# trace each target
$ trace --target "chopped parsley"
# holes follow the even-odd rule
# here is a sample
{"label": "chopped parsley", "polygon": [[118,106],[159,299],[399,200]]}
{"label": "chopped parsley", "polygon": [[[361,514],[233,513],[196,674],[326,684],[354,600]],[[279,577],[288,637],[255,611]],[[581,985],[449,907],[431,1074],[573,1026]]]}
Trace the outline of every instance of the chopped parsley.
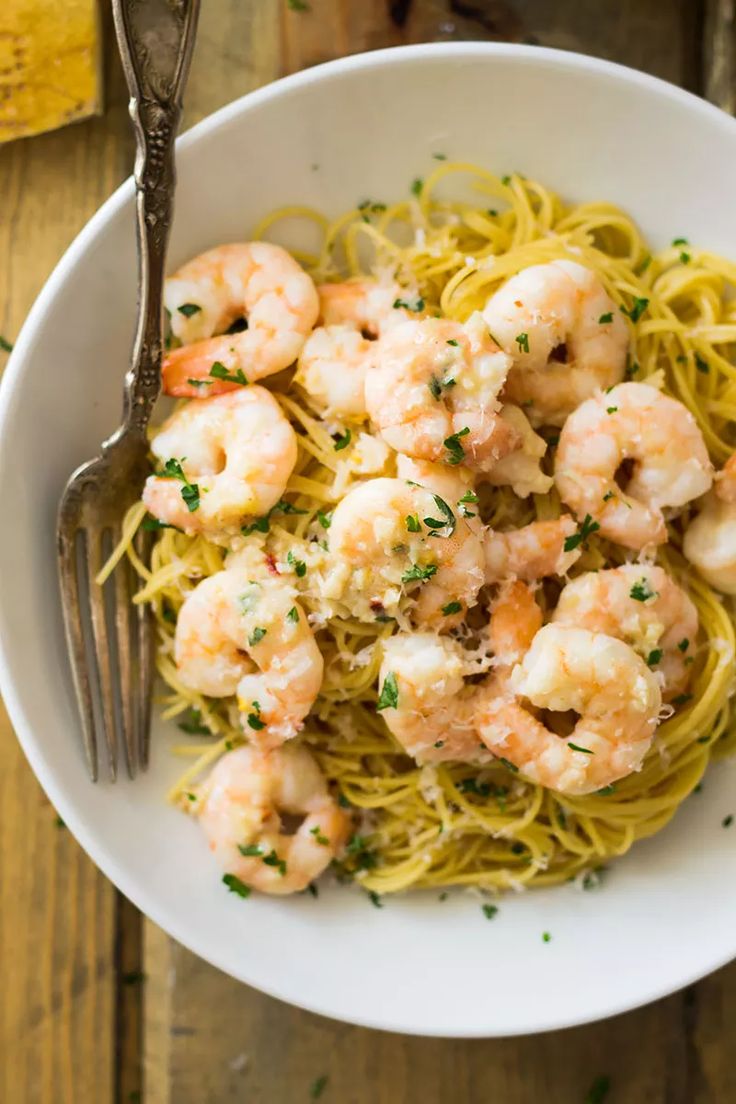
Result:
{"label": "chopped parsley", "polygon": [[705,360],[696,352],[694,355],[695,363],[697,371],[703,374],[709,374],[709,366],[706,360]]}
{"label": "chopped parsley", "polygon": [[407,528],[409,532],[416,533],[421,531],[421,524],[418,518],[418,515],[407,515],[405,520]]}
{"label": "chopped parsley", "polygon": [[225,365],[218,361],[215,361],[210,369],[210,374],[213,378],[242,385],[243,387],[249,383],[241,368],[237,368],[235,372],[230,372]]}
{"label": "chopped parsley", "polygon": [[433,373],[428,382],[428,387],[432,396],[436,401],[440,400],[442,392],[442,383]]}
{"label": "chopped parsley", "polygon": [[568,747],[574,751],[583,753],[589,755],[595,754],[592,750],[578,745],[572,742],[568,741]]}
{"label": "chopped parsley", "polygon": [[319,845],[324,846],[329,846],[329,839],[323,834],[319,825],[317,825],[310,829],[310,834],[312,834]]}
{"label": "chopped parsley", "polygon": [[415,178],[410,186],[410,190],[413,195],[418,197],[421,193],[423,188],[423,180],[420,178]]}
{"label": "chopped parsley", "polygon": [[463,608],[462,604],[458,601],[452,601],[442,607],[442,613],[446,616],[461,612]]}
{"label": "chopped parsley", "polygon": [[650,254],[646,254],[635,270],[637,275],[641,275],[647,270],[650,265],[652,260],[652,256]]}
{"label": "chopped parsley", "polygon": [[177,308],[179,313],[183,315],[184,317],[189,318],[198,313],[201,312],[201,306],[194,303],[184,303]]}
{"label": "chopped parsley", "polygon": [[327,530],[331,527],[332,513],[325,513],[321,511],[317,511],[317,518],[319,523],[323,529]]}
{"label": "chopped parsley", "polygon": [[418,297],[414,305],[407,300],[400,298],[395,299],[393,303],[393,309],[405,309],[414,312],[420,312],[424,310],[425,302],[423,298]]}
{"label": "chopped parsley", "polygon": [[417,581],[422,582],[426,581],[436,574],[438,569],[436,564],[421,565],[419,564],[412,564],[410,568],[401,576],[401,582],[405,583]]}
{"label": "chopped parsley", "polygon": [[275,850],[272,849],[270,853],[263,856],[262,860],[264,864],[278,869],[280,876],[285,876],[287,869],[287,863],[279,857]]}
{"label": "chopped parsley", "polygon": [[685,251],[681,251],[679,255],[679,259],[682,264],[688,264],[691,259],[691,254]]}
{"label": "chopped parsley", "polygon": [[368,891],[368,895],[370,899],[372,904],[377,908],[382,908],[383,904],[379,895],[374,891]]}
{"label": "chopped parsley", "polygon": [[387,708],[397,708],[399,696],[396,676],[394,672],[388,672],[384,680],[376,706],[376,711],[381,711]]}
{"label": "chopped parsley", "polygon": [[346,429],[345,433],[341,435],[338,435],[333,446],[334,451],[338,452],[344,450],[350,443],[352,435],[350,429]]}
{"label": "chopped parsley", "polygon": [[292,566],[297,577],[300,578],[304,577],[306,573],[307,567],[306,563],[303,561],[294,557],[293,553],[290,549],[287,554],[287,563]]}
{"label": "chopped parsley", "polygon": [[185,795],[190,802],[195,802],[197,799],[197,794],[186,790]]}
{"label": "chopped parsley", "polygon": [[599,324],[607,324],[613,322],[613,312],[608,312],[601,315],[598,320]]}
{"label": "chopped parsley", "polygon": [[545,931],[542,935],[542,941],[548,944],[551,940],[551,935],[549,932]]}
{"label": "chopped parsley", "polygon": [[677,645],[678,650],[683,653],[687,651],[689,646],[689,638],[683,638]]}
{"label": "chopped parsley", "polygon": [[467,504],[477,504],[479,501],[478,497],[473,491],[469,490],[458,500],[457,506],[459,506],[461,515],[466,518],[473,518],[477,516],[475,513],[467,509]]}
{"label": "chopped parsley", "polygon": [[601,796],[606,796],[616,792],[616,788],[615,784],[610,784],[596,791],[595,790],[596,795]]}
{"label": "chopped parsley", "polygon": [[58,815],[55,818],[54,823],[57,828],[65,828],[66,825],[63,819]]}
{"label": "chopped parsley", "polygon": [[631,308],[627,308],[622,305],[620,308],[621,312],[627,316],[633,323],[637,323],[649,305],[649,299],[640,297],[634,297],[634,301]]}
{"label": "chopped parsley", "polygon": [[609,1092],[611,1084],[611,1078],[607,1075],[599,1075],[594,1080],[591,1085],[586,1097],[585,1104],[603,1104],[603,1103]]}
{"label": "chopped parsley", "polygon": [[731,826],[734,822],[734,815],[730,814],[723,819],[722,824],[722,828],[727,828]]}
{"label": "chopped parsley", "polygon": [[435,160],[442,161],[447,160],[447,155],[443,153],[433,153],[432,156]]}
{"label": "chopped parsley", "polygon": [[247,844],[249,845],[238,844],[237,846],[239,853],[245,857],[260,857],[262,854],[262,850],[259,844]]}
{"label": "chopped parsley", "polygon": [[243,883],[236,875],[227,873],[222,877],[222,881],[228,888],[229,892],[234,893],[243,898],[248,898],[251,893],[250,887]]}
{"label": "chopped parsley", "polygon": [[514,764],[507,759],[503,757],[499,757],[499,760],[506,768],[514,773],[519,773],[519,768]]}
{"label": "chopped parsley", "polygon": [[453,339],[448,339],[445,343],[451,346],[457,347],[459,346],[459,342],[457,340]]}
{"label": "chopped parsley", "polygon": [[7,340],[4,336],[0,335],[0,348],[3,352],[10,353],[13,348],[13,344]]}
{"label": "chopped parsley", "polygon": [[693,695],[684,693],[686,694],[681,694],[672,699],[672,704],[677,707],[687,704],[692,699]]}
{"label": "chopped parsley", "polygon": [[249,713],[246,718],[248,726],[255,731],[260,731],[266,727],[265,723],[260,718],[261,709],[260,704],[256,701],[251,702],[253,712]]}
{"label": "chopped parsley", "polygon": [[653,667],[660,663],[663,656],[663,650],[658,648],[651,651],[646,658],[646,662],[648,666]]}
{"label": "chopped parsley", "polygon": [[295,12],[308,12],[311,10],[309,4],[304,0],[287,0],[287,2],[289,9]]}
{"label": "chopped parsley", "polygon": [[249,634],[248,642],[250,646],[255,646],[264,638],[267,633],[267,629],[260,627],[256,627],[250,635]]}
{"label": "chopped parsley", "polygon": [[516,336],[515,341],[519,347],[519,352],[529,353],[529,342],[528,333],[523,332]]}
{"label": "chopped parsley", "polygon": [[140,526],[143,531],[157,531],[163,529],[173,529],[180,531],[177,526],[167,523],[153,517],[149,517],[144,519]]}
{"label": "chopped parsley", "polygon": [[292,623],[299,623],[299,614],[296,606],[293,606],[288,612],[286,616],[288,621]]}
{"label": "chopped parsley", "polygon": [[578,548],[582,544],[584,547],[587,538],[600,529],[599,523],[592,518],[590,514],[586,514],[578,531],[565,538],[563,548],[565,552],[569,552]]}
{"label": "chopped parsley", "polygon": [[680,246],[689,245],[689,240],[683,237],[679,237],[672,240],[672,246]]}
{"label": "chopped parsley", "polygon": [[483,913],[487,919],[491,920],[496,916],[499,910],[498,907],[492,904],[483,904],[482,909]]}
{"label": "chopped parsley", "polygon": [[442,740],[438,740],[433,744],[434,748],[439,749],[440,749],[445,746],[444,745],[444,741]]}
{"label": "chopped parsley", "polygon": [[614,406],[613,406],[606,408],[606,412],[610,415],[618,411],[618,407]]}
{"label": "chopped parsley", "polygon": [[181,495],[190,513],[196,511],[200,504],[200,493],[198,485],[189,481],[182,468],[182,463],[185,458],[181,461],[172,458],[165,462],[163,469],[155,473],[158,477],[178,480],[182,482]]}
{"label": "chopped parsley", "polygon": [[603,501],[606,502],[615,497],[615,493],[611,490],[610,490],[606,492],[603,497]]}
{"label": "chopped parsley", "polygon": [[504,175],[501,179],[501,183],[505,186],[509,186],[511,182],[511,176],[507,175]]}
{"label": "chopped parsley", "polygon": [[281,499],[269,510],[267,514],[255,519],[256,520],[249,525],[241,527],[241,531],[242,535],[247,536],[254,532],[268,533],[270,530],[270,521],[272,516],[277,513],[282,513],[285,515],[305,515],[307,511],[298,508],[285,500]]}
{"label": "chopped parsley", "polygon": [[[328,1075],[322,1075],[314,1081],[310,1087],[310,1100],[316,1100],[320,1098],[328,1082]],[[303,0],[290,0],[290,4],[297,3],[303,3]],[[306,4],[304,9],[300,8],[294,10],[306,10]]]}
{"label": "chopped parsley", "polygon": [[630,596],[632,599],[643,603],[651,599],[658,597],[658,593],[652,589],[650,581],[646,577],[642,577],[642,579],[636,582],[630,589]]}
{"label": "chopped parsley", "polygon": [[443,444],[450,454],[450,456],[447,462],[452,465],[456,465],[461,464],[465,456],[465,451],[459,440],[470,433],[469,427],[464,427],[463,429],[445,439]]}
{"label": "chopped parsley", "polygon": [[319,891],[317,886],[315,883],[311,883],[307,886],[307,890],[312,897],[317,898],[319,895]]}
{"label": "chopped parsley", "polygon": [[378,859],[376,852],[369,847],[368,839],[356,833],[351,837],[346,846],[346,851],[355,861],[358,870],[366,870],[373,869],[376,865]]}
{"label": "chopped parsley", "polygon": [[179,729],[188,734],[193,735],[212,735],[210,729],[202,722],[200,710],[192,708],[188,710],[184,720],[180,721],[178,724]]}

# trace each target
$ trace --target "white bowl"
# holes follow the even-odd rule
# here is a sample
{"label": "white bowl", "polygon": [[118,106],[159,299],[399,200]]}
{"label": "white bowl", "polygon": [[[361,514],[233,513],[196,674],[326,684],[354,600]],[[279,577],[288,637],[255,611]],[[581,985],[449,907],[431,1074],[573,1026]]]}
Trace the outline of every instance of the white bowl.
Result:
{"label": "white bowl", "polygon": [[[64,820],[94,860],[122,891],[176,939],[223,970],[275,996],[339,1019],[406,1032],[452,1036],[489,1036],[540,1031],[604,1017],[657,998],[698,978],[736,955],[736,835],[721,828],[723,816],[736,811],[736,765],[726,764],[710,771],[702,794],[689,800],[669,828],[615,865],[600,891],[582,893],[573,886],[506,897],[490,923],[472,896],[459,893],[440,905],[435,894],[406,895],[375,910],[364,894],[337,889],[313,898],[242,900],[226,892],[197,827],[163,802],[165,785],[177,770],[163,725],[155,731],[153,765],[142,781],[92,785],[86,779],[57,597],[54,526],[57,501],[68,472],[90,455],[118,421],[122,378],[133,331],[135,288],[133,189],[129,180],[100,210],[66,253],[42,292],[19,338],[0,391],[0,480],[4,523],[0,554],[0,686],[30,763]],[[179,143],[179,184],[170,265],[216,242],[244,237],[257,219],[281,203],[307,203],[336,214],[363,197],[386,200],[405,195],[411,179],[431,169],[436,151],[505,171],[519,170],[578,200],[613,200],[632,213],[655,244],[683,235],[705,247],[736,257],[736,122],[707,104],[658,80],[608,63],[567,53],[516,46],[459,43],[405,48],[352,57],[289,77],[230,105],[191,130]]]}

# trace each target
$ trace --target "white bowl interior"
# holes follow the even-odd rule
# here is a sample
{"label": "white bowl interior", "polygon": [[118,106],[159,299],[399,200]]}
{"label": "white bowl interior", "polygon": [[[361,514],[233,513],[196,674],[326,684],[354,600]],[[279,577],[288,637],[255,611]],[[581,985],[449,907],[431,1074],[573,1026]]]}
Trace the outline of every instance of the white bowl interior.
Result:
{"label": "white bowl interior", "polygon": [[[362,893],[337,890],[286,901],[228,896],[195,825],[163,804],[165,784],[180,769],[167,752],[169,734],[156,728],[152,769],[140,782],[92,786],[86,780],[58,606],[54,536],[55,510],[66,477],[116,424],[134,317],[135,254],[131,187],[128,183],[102,209],[65,256],[40,297],[16,346],[0,395],[0,482],[6,526],[0,552],[1,683],[13,720],[36,773],[68,825],[111,880],[173,936],[229,973],[282,998],[328,1015],[384,1028],[439,1035],[502,1035],[563,1026],[624,1010],[681,986],[736,955],[736,839],[720,823],[736,806],[736,765],[726,764],[709,772],[703,793],[690,799],[669,828],[616,864],[599,891],[582,893],[573,886],[507,897],[490,923],[473,897],[459,893],[440,905],[435,894],[406,896],[376,910]],[[361,198],[386,200],[405,195],[412,179],[432,169],[434,152],[537,178],[572,199],[614,201],[632,213],[655,244],[682,235],[703,246],[736,257],[736,123],[711,107],[654,79],[589,58],[524,47],[460,44],[389,51],[334,63],[281,82],[232,105],[200,125],[180,142],[177,212],[170,257],[171,265],[216,242],[243,238],[262,215],[283,203],[307,203],[335,215]]]}

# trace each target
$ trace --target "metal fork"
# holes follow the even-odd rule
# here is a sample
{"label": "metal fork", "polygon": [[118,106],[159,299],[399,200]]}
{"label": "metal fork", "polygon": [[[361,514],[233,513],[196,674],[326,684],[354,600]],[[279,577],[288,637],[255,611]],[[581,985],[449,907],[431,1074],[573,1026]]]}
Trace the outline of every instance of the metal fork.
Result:
{"label": "metal fork", "polygon": [[[130,96],[129,108],[136,136],[135,178],[139,269],[139,291],[137,325],[130,367],[125,377],[122,424],[101,446],[101,454],[78,468],[69,478],[60,505],[57,524],[58,555],[64,621],[90,776],[96,782],[99,772],[98,744],[104,744],[110,780],[116,779],[121,735],[130,778],[148,762],[153,655],[150,609],[132,603],[136,583],[127,557],[123,557],[104,586],[95,584],[95,577],[120,538],[122,516],[138,500],[149,469],[146,427],[159,392],[162,345],[162,290],[175,184],[174,143],[198,19],[199,0],[113,0],[115,29]],[[138,532],[135,548],[145,563],[150,550],[150,533]]]}

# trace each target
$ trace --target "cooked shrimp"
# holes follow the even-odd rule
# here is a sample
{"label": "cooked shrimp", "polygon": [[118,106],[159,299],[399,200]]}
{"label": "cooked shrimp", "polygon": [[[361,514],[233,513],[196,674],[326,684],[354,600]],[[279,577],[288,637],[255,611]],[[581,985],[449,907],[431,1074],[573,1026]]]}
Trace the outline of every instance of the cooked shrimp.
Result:
{"label": "cooked shrimp", "polygon": [[[483,654],[468,652],[452,638],[429,633],[400,633],[385,641],[379,684],[390,703],[382,705],[382,714],[389,730],[409,754],[422,764],[445,761],[486,762],[491,758],[479,739],[475,719],[481,688],[465,683],[465,677],[484,671]],[[488,638],[498,672],[505,670],[522,658],[541,624],[541,612],[531,592],[523,583],[513,583],[503,589],[492,609]]]}
{"label": "cooked shrimp", "polygon": [[571,515],[564,515],[557,519],[535,522],[518,529],[503,532],[487,530],[484,545],[486,565],[486,581],[490,583],[512,578],[534,581],[550,575],[565,575],[581,554],[582,549],[578,546],[566,550],[565,545],[577,530],[577,525]]}
{"label": "cooked shrimp", "polygon": [[[289,367],[297,358],[318,316],[318,294],[311,278],[284,248],[264,241],[221,245],[192,259],[165,282],[164,301],[171,320],[172,333],[184,344],[166,353],[162,368],[164,392],[179,397],[201,397],[231,390],[246,381],[258,380]],[[229,326],[244,317],[248,328],[239,332],[227,333]]]}
{"label": "cooked shrimp", "polygon": [[514,449],[520,437],[510,424],[499,417],[500,404],[497,397],[510,367],[510,360],[490,338],[480,313],[474,315],[464,324],[437,318],[406,322],[392,329],[379,343],[365,381],[366,406],[371,419],[386,442],[395,450],[417,458],[467,466],[488,471],[499,458]]}
{"label": "cooked shrimp", "polygon": [[[564,625],[547,625],[538,631],[521,663],[512,670],[503,694],[490,695],[476,717],[480,738],[493,753],[511,763],[533,782],[559,792],[578,796],[603,788],[639,768],[652,741],[662,703],[657,679],[641,658],[627,644],[610,636]],[[557,712],[574,711],[580,716],[569,736],[559,736],[521,704],[524,697],[535,707]]]}
{"label": "cooked shrimp", "polygon": [[[398,454],[396,458],[396,470],[399,478],[426,488],[434,494],[440,495],[454,509],[458,505],[460,515],[466,518],[471,528],[480,531],[481,525],[476,513],[469,509],[463,509],[463,498],[467,498],[471,506],[475,501],[475,496],[472,491],[473,485],[473,473],[463,466],[450,467],[439,463],[435,463]],[[471,512],[475,521],[470,519]]]}
{"label": "cooked shrimp", "polygon": [[[197,792],[199,820],[211,849],[224,869],[247,886],[264,893],[282,895],[301,891],[322,874],[344,845],[349,830],[349,819],[328,791],[325,780],[315,761],[304,747],[291,747],[266,751],[252,747],[242,747],[228,753],[221,758]],[[288,833],[281,816],[303,818],[295,832]]]}
{"label": "cooked shrimp", "polygon": [[293,589],[284,578],[272,575],[265,569],[261,572],[247,572],[239,568],[227,568],[201,581],[183,602],[176,624],[174,653],[179,681],[186,687],[208,696],[223,697],[236,694],[245,733],[262,746],[276,746],[296,735],[316,698],[322,682],[323,659],[300,604],[294,598]]}
{"label": "cooked shrimp", "polygon": [[567,584],[561,593],[552,619],[555,623],[571,625],[616,637],[631,646],[661,678],[663,694],[668,699],[683,692],[687,685],[698,632],[698,616],[696,608],[687,594],[661,567],[653,565],[627,564],[617,568],[582,574]]}
{"label": "cooked shrimp", "polygon": [[494,337],[515,360],[505,387],[505,398],[525,406],[533,423],[562,425],[569,413],[599,389],[615,385],[624,378],[628,337],[626,323],[595,272],[571,261],[557,260],[523,269],[491,296],[482,314]]}
{"label": "cooked shrimp", "polygon": [[[667,538],[663,508],[679,508],[706,492],[712,483],[712,467],[700,429],[690,411],[680,402],[643,383],[628,382],[586,401],[570,416],[561,431],[555,466],[555,480],[561,497],[582,521],[587,515],[598,524],[602,536],[632,549],[663,543]],[[624,489],[617,482],[617,473],[624,461],[633,462],[633,470]]]}
{"label": "cooked shrimp", "polygon": [[334,416],[351,420],[361,420],[366,416],[365,379],[370,359],[375,353],[375,340],[394,326],[410,318],[414,313],[396,303],[418,304],[418,300],[393,283],[387,284],[372,279],[362,279],[333,284],[324,284],[317,288],[320,304],[320,325],[308,338],[300,356],[296,379],[316,402],[325,416]]}
{"label": "cooked shrimp", "polygon": [[410,615],[415,625],[445,627],[455,623],[474,601],[484,579],[481,537],[469,527],[455,503],[448,503],[430,490],[399,479],[377,478],[356,487],[343,498],[334,511],[328,536],[331,564],[325,580],[325,597],[340,601],[356,616],[367,621],[398,615],[401,600],[408,592],[415,599]]}
{"label": "cooked shrimp", "polygon": [[686,531],[683,546],[684,555],[708,583],[725,594],[736,594],[736,453],[726,463],[716,479],[712,492],[705,496],[699,513],[690,523]]}
{"label": "cooked shrimp", "polygon": [[542,471],[541,461],[547,451],[547,444],[542,436],[534,432],[528,419],[520,407],[506,403],[500,410],[499,417],[510,425],[518,436],[518,443],[509,454],[500,458],[484,476],[484,481],[497,486],[511,486],[517,496],[525,498],[532,494],[546,494],[552,487],[554,480]]}
{"label": "cooked shrimp", "polygon": [[156,474],[147,479],[142,497],[149,511],[162,522],[175,526],[190,534],[201,533],[213,538],[236,532],[249,515],[262,516],[281,498],[296,461],[297,447],[295,432],[272,395],[262,387],[254,386],[234,393],[188,403],[167,420],[151,442],[153,454],[164,462],[164,475]]}

